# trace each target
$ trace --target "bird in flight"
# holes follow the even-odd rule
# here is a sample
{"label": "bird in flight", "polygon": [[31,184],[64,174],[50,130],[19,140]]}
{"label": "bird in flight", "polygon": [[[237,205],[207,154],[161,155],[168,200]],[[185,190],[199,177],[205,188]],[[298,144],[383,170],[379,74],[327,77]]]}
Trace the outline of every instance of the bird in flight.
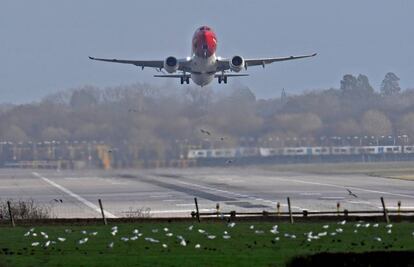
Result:
{"label": "bird in flight", "polygon": [[355,198],[359,197],[350,190],[346,188],[347,192],[348,190],[349,195],[355,197]]}
{"label": "bird in flight", "polygon": [[200,129],[201,133],[205,134],[209,136],[211,135],[211,132],[207,130],[203,129]]}

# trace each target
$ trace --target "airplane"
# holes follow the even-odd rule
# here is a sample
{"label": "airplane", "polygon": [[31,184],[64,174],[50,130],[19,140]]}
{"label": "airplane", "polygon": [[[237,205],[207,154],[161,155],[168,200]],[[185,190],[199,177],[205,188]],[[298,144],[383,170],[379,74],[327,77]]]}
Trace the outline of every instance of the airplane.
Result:
{"label": "airplane", "polygon": [[[317,56],[316,53],[308,55],[281,57],[262,58],[244,59],[241,55],[236,55],[228,59],[223,58],[216,56],[217,40],[215,32],[209,26],[201,26],[195,32],[192,39],[192,48],[191,57],[179,59],[173,56],[169,56],[164,60],[130,60],[112,59],[89,57],[89,59],[93,60],[116,63],[131,64],[142,68],[142,70],[146,67],[153,68],[162,73],[161,75],[154,75],[154,77],[171,78],[179,78],[181,84],[189,84],[190,79],[196,84],[202,87],[211,83],[213,79],[217,78],[220,85],[222,82],[226,85],[228,77],[248,76],[248,74],[238,73],[244,69],[246,70],[250,67],[255,66],[262,66],[263,68],[268,64],[275,62],[299,59]],[[163,69],[169,73],[169,74],[164,73]]]}

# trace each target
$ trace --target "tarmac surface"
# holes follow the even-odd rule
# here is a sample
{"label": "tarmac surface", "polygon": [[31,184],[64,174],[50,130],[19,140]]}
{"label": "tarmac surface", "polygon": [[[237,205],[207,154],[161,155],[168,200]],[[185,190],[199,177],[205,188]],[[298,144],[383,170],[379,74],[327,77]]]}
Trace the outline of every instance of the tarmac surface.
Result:
{"label": "tarmac surface", "polygon": [[[340,202],[340,209],[357,210],[377,210],[382,208],[379,197],[383,196],[389,209],[396,209],[398,200],[402,203],[401,209],[414,209],[414,181],[410,181],[369,176],[362,174],[319,174],[271,171],[256,167],[229,167],[225,168],[163,169],[151,170],[122,170],[100,171],[96,170],[72,171],[13,169],[0,169],[0,200],[23,200],[32,199],[35,203],[49,207],[52,217],[61,218],[92,218],[101,216],[98,199],[102,199],[106,217],[146,217],[168,217],[172,216],[189,217],[191,212],[195,210],[194,197],[197,197],[200,211],[215,211],[217,202],[220,206],[220,211],[276,211],[277,202],[281,203],[281,211],[287,211],[286,197],[290,197],[293,211],[301,211],[305,209],[312,211],[336,211],[336,203]],[[350,195],[346,189],[350,190],[354,195]]]}

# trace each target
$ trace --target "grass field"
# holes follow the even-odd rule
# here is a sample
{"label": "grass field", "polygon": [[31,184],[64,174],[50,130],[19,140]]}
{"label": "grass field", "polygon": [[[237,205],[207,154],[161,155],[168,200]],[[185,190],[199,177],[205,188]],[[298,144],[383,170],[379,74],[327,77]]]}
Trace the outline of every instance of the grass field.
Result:
{"label": "grass field", "polygon": [[364,223],[330,223],[324,224],[310,223],[293,225],[285,223],[278,224],[277,228],[271,223],[242,222],[231,225],[224,223],[157,223],[123,224],[103,226],[98,225],[82,226],[38,226],[33,229],[20,227],[12,228],[0,227],[0,266],[284,266],[293,256],[323,252],[358,252],[388,250],[407,250],[414,251],[414,225],[407,223],[395,224],[391,227],[384,224]]}

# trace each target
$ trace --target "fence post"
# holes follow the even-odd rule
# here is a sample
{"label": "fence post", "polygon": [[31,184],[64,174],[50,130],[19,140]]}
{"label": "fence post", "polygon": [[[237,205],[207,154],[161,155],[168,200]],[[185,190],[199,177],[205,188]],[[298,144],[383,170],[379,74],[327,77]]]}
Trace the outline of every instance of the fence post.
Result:
{"label": "fence post", "polygon": [[198,204],[196,196],[194,199],[196,208],[196,214],[198,222],[200,222],[200,218]]}
{"label": "fence post", "polygon": [[107,225],[107,222],[104,211],[101,199],[98,199],[99,204],[101,211],[103,221],[104,225]]}
{"label": "fence post", "polygon": [[337,215],[340,216],[340,202],[337,202],[336,206],[337,210]]}
{"label": "fence post", "polygon": [[277,207],[277,215],[280,216],[280,202],[277,202],[276,209]]}
{"label": "fence post", "polygon": [[398,207],[398,216],[400,216],[401,206],[401,201],[398,201],[397,205]]}
{"label": "fence post", "polygon": [[287,197],[288,207],[289,215],[290,219],[290,223],[292,224],[294,223],[292,213],[290,199],[291,198]]}
{"label": "fence post", "polygon": [[10,201],[7,201],[8,210],[10,219],[10,224],[11,222],[12,227],[15,227],[15,224],[11,208],[11,204]]}
{"label": "fence post", "polygon": [[387,209],[386,208],[385,203],[383,197],[381,197],[381,199],[383,210],[384,217],[387,223],[391,223],[390,222]]}

